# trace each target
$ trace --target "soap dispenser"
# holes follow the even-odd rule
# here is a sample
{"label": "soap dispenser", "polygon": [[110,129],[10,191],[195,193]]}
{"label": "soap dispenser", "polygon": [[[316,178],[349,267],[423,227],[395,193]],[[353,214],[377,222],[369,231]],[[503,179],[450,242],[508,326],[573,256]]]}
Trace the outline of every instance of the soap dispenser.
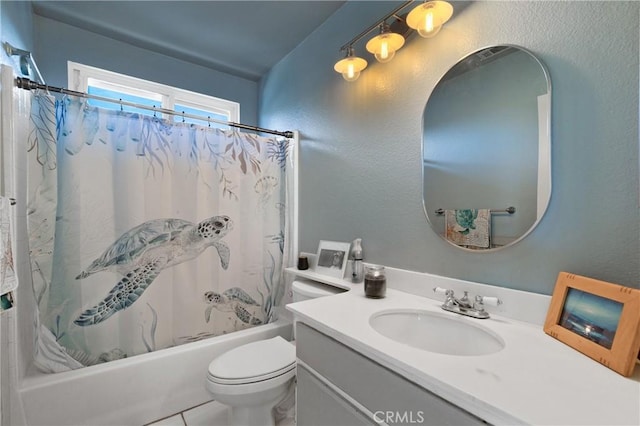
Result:
{"label": "soap dispenser", "polygon": [[352,264],[352,282],[357,283],[362,282],[363,278],[363,260],[362,241],[359,237],[353,241],[352,246],[351,252]]}

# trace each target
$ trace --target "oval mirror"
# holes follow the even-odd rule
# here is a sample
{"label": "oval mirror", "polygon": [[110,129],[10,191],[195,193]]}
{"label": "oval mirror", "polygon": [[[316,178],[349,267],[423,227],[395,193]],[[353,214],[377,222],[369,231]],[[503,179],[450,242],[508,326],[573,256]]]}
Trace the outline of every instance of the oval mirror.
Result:
{"label": "oval mirror", "polygon": [[434,230],[448,242],[464,249],[492,251],[514,244],[533,230],[545,212],[551,196],[551,146],[550,132],[551,86],[548,73],[542,62],[525,49],[510,45],[488,47],[469,54],[452,67],[440,80],[429,97],[423,116],[423,202],[427,219]]}

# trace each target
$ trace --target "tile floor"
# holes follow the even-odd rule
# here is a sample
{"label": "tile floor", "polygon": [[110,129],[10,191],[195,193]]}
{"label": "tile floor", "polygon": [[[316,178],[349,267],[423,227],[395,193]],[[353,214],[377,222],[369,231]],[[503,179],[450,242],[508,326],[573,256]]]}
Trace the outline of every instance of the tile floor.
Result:
{"label": "tile floor", "polygon": [[225,406],[216,401],[210,401],[210,402],[197,406],[183,412],[150,424],[149,426],[227,426],[227,411]]}
{"label": "tile floor", "polygon": [[[225,406],[216,401],[210,401],[210,402],[197,406],[183,412],[157,421],[146,426],[228,426],[227,417],[227,410]],[[293,417],[287,417],[277,423],[277,426],[295,426],[295,421]]]}

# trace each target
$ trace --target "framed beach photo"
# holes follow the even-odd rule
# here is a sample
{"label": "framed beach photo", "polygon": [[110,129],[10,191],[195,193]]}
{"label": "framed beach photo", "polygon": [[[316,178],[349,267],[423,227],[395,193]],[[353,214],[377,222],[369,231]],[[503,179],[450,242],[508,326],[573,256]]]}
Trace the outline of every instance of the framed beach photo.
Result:
{"label": "framed beach photo", "polygon": [[561,272],[558,277],[544,326],[544,332],[624,376],[632,376],[640,346],[640,290],[564,272]]}
{"label": "framed beach photo", "polygon": [[344,278],[346,267],[348,260],[350,248],[350,243],[339,242],[320,240],[317,255],[316,272],[326,275],[340,278]]}

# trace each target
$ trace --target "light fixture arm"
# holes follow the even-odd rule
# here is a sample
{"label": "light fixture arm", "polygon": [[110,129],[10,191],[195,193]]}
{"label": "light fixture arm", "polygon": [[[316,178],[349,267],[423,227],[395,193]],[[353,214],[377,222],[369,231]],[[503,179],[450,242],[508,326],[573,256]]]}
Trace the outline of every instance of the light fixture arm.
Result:
{"label": "light fixture arm", "polygon": [[381,23],[380,22],[379,28],[380,34],[382,34],[390,31],[390,27],[386,20]]}
{"label": "light fixture arm", "polygon": [[395,15],[414,1],[413,0],[405,1],[405,2],[376,22],[362,32],[346,43],[340,48],[340,51],[343,51],[347,49],[352,46],[365,36],[375,29],[380,27],[380,25],[385,23],[386,20],[393,16],[397,16]]}
{"label": "light fixture arm", "polygon": [[355,55],[353,46],[351,45],[350,45],[345,48],[341,49],[346,51],[345,57],[355,56],[353,55]]}

